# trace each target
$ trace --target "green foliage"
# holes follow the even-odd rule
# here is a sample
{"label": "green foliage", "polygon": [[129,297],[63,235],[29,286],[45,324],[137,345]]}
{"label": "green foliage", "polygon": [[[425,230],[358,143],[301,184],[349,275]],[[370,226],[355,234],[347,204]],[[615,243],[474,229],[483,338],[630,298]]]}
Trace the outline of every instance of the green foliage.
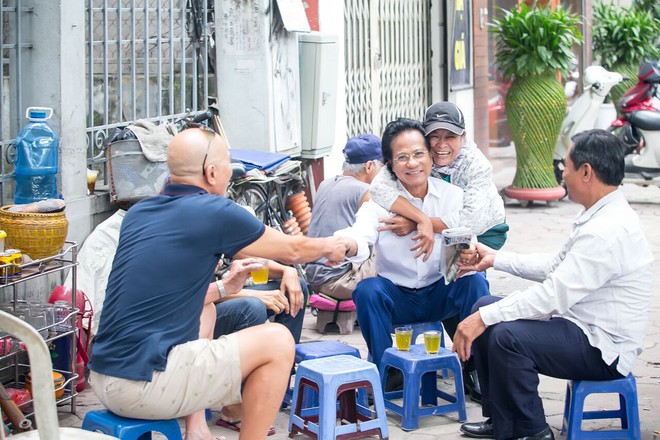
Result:
{"label": "green foliage", "polygon": [[581,43],[582,37],[578,29],[580,22],[578,16],[569,12],[559,5],[554,11],[550,7],[540,8],[535,6],[529,7],[523,3],[511,10],[503,10],[504,18],[494,20],[490,27],[489,32],[496,34],[496,60],[501,71],[507,76],[523,77],[548,73],[559,71],[564,75],[569,72],[573,58],[572,45]]}
{"label": "green foliage", "polygon": [[639,11],[649,11],[656,20],[660,21],[660,2],[657,0],[634,0],[633,7]]}
{"label": "green foliage", "polygon": [[618,64],[639,65],[644,59],[660,56],[660,51],[656,43],[660,32],[660,22],[647,10],[642,10],[637,7],[628,9],[622,8],[612,3],[601,2],[594,5],[592,29],[593,39],[593,53],[600,58],[601,63],[608,71]]}

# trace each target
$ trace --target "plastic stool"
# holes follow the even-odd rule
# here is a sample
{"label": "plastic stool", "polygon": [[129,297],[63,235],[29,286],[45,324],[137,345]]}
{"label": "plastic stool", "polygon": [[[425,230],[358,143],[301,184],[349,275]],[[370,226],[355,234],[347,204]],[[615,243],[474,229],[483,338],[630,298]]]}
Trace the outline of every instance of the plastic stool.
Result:
{"label": "plastic stool", "polygon": [[107,410],[99,410],[95,411],[91,411],[86,414],[82,424],[82,429],[89,431],[99,431],[105,434],[114,436],[123,440],[140,440],[151,439],[151,432],[159,432],[166,436],[168,440],[182,440],[181,430],[176,419],[166,420],[150,420],[126,418],[117,415]]}
{"label": "plastic stool", "polygon": [[[378,372],[374,364],[349,355],[336,356],[303,361],[299,366],[294,387],[294,398],[290,415],[289,426],[290,437],[299,432],[319,440],[344,439],[377,435],[382,439],[387,439],[389,435],[382,392]],[[318,409],[314,414],[303,415],[302,406],[304,392],[308,387],[319,392],[320,401]],[[375,411],[357,401],[355,390],[365,388],[371,390],[374,396]],[[339,417],[340,424],[336,425]]]}
{"label": "plastic stool", "polygon": [[310,297],[310,307],[317,309],[316,331],[321,334],[325,334],[327,325],[331,323],[336,323],[339,329],[340,335],[351,334],[353,331],[357,317],[355,303],[351,300],[340,300],[328,297],[327,295],[321,295],[317,293],[313,293]]}
{"label": "plastic stool", "polygon": [[[295,364],[300,364],[302,361],[339,355],[351,355],[360,358],[360,354],[359,349],[337,341],[319,341],[317,342],[312,342],[296,344],[295,360]],[[306,391],[303,400],[303,408],[318,406],[318,394],[311,389]],[[293,393],[293,389],[289,388],[285,394],[282,407],[284,407],[291,404]],[[367,398],[365,393],[364,398],[365,403]]]}
{"label": "plastic stool", "polygon": [[[388,348],[383,355],[381,362],[381,384],[385,384],[388,368],[396,368],[402,371],[404,376],[404,386],[403,391],[384,392],[386,408],[402,416],[402,429],[407,430],[417,429],[420,417],[458,412],[459,421],[465,421],[467,417],[461,365],[457,354],[441,347],[437,355],[427,355],[423,344],[411,345],[410,351],[400,351],[395,348]],[[453,371],[456,395],[449,394],[437,389],[437,370],[447,369]],[[403,398],[402,407],[391,401]],[[449,403],[438,404],[438,398]],[[420,388],[422,401],[424,406],[420,407]]]}
{"label": "plastic stool", "polygon": [[[404,326],[411,327],[413,331],[412,339],[411,340],[411,344],[415,344],[417,337],[421,335],[426,331],[432,330],[436,330],[440,332],[440,347],[445,348],[444,335],[444,331],[443,326],[441,321],[436,321],[434,322],[418,322],[406,324],[397,324],[392,326],[391,333],[395,333],[395,328]],[[371,354],[368,355],[368,360],[372,361]],[[443,377],[447,377],[446,371],[443,371]]]}
{"label": "plastic stool", "polygon": [[[567,440],[580,439],[612,439],[616,438],[641,439],[641,434],[636,385],[635,377],[631,373],[627,377],[609,381],[568,381],[562,429],[562,433],[567,432]],[[616,410],[583,411],[585,399],[591,393],[615,393],[619,395],[620,408]],[[615,430],[581,431],[582,420],[589,419],[620,419],[622,430]]]}

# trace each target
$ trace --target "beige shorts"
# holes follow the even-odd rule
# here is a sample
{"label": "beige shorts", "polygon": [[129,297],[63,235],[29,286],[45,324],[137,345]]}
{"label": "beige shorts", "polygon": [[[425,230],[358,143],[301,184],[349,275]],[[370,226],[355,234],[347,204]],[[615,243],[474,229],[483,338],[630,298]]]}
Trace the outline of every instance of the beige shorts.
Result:
{"label": "beige shorts", "polygon": [[128,380],[91,372],[90,383],[99,400],[111,411],[121,416],[146,419],[170,419],[186,416],[205,408],[220,407],[241,402],[241,386],[242,378],[237,337],[235,333],[214,340],[202,339],[175,346],[169,353],[165,371],[155,371],[150,382]]}

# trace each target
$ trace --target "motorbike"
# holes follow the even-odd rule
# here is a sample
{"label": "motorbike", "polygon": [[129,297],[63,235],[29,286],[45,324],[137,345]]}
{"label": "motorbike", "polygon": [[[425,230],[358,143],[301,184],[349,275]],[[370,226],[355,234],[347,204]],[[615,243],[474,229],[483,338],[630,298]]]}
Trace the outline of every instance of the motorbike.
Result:
{"label": "motorbike", "polygon": [[624,183],[631,183],[643,186],[655,185],[660,187],[660,100],[659,89],[660,79],[660,61],[645,61],[640,67],[638,75],[638,83],[625,93],[620,102],[620,110],[623,115],[612,123],[610,130],[617,133],[626,145],[625,170]]}
{"label": "motorbike", "polygon": [[[619,106],[622,116],[612,122],[608,130],[618,136],[626,145],[625,172],[623,183],[629,183],[645,186],[653,185],[660,186],[660,103],[658,94],[660,81],[660,63],[656,61],[645,61],[640,67],[638,75],[638,83],[626,92],[619,102]],[[554,172],[558,183],[563,184],[562,174],[569,145],[574,134],[594,128],[599,109],[613,86],[626,79],[616,72],[610,72],[599,66],[590,66],[585,70],[584,81],[585,91],[570,109],[565,118],[556,145],[553,158]]]}
{"label": "motorbike", "polygon": [[600,66],[590,66],[585,69],[583,77],[584,92],[574,103],[565,116],[556,144],[553,156],[553,164],[555,176],[559,184],[563,183],[563,174],[564,162],[568,149],[571,144],[571,139],[576,133],[595,128],[600,108],[612,88],[625,79],[620,73],[610,72]]}

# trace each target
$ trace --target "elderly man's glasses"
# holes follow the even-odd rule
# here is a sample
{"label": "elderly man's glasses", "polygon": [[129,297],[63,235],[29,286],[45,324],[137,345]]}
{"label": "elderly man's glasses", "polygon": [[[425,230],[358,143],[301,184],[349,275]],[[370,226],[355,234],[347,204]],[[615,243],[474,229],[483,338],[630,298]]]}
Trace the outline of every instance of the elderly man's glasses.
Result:
{"label": "elderly man's glasses", "polygon": [[205,178],[205,166],[211,144],[216,132],[206,125],[194,122],[188,122],[185,126],[186,129],[191,128],[198,128],[203,130],[207,132],[209,136],[209,140],[207,146],[202,165],[202,174]]}
{"label": "elderly man's glasses", "polygon": [[417,161],[419,161],[423,159],[428,156],[428,150],[417,150],[411,154],[403,154],[399,155],[394,158],[394,162],[402,165],[406,164],[410,161],[411,157]]}
{"label": "elderly man's glasses", "polygon": [[213,139],[213,133],[210,133],[209,138],[209,142],[208,142],[202,165],[202,174],[205,178],[205,165],[208,155],[211,143]]}

